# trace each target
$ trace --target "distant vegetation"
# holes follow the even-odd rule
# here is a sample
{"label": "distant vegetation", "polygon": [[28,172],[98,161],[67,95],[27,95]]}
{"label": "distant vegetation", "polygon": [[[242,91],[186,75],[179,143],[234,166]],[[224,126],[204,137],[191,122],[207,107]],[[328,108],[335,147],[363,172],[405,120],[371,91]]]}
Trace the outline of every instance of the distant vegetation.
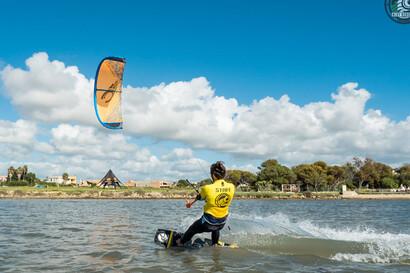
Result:
{"label": "distant vegetation", "polygon": [[[410,186],[410,164],[406,164],[400,167],[395,169],[385,164],[373,160],[369,158],[363,159],[355,158],[351,161],[341,166],[337,165],[329,165],[323,161],[319,161],[309,164],[300,164],[290,168],[280,164],[277,160],[273,159],[266,160],[258,167],[259,171],[255,173],[241,170],[229,170],[225,179],[240,187],[243,190],[262,191],[281,190],[281,184],[299,184],[301,191],[335,191],[340,190],[341,185],[345,184],[351,189],[358,189],[362,188],[375,189],[385,189],[396,188],[400,185]],[[209,180],[202,180],[199,184],[205,184],[211,182]]]}
{"label": "distant vegetation", "polygon": [[[393,168],[388,165],[375,161],[369,158],[363,159],[355,158],[351,161],[343,165],[329,165],[323,161],[319,161],[309,164],[300,164],[289,168],[289,167],[282,165],[275,159],[269,159],[263,162],[258,168],[257,173],[241,170],[228,170],[226,180],[238,186],[239,191],[256,191],[260,192],[273,191],[281,191],[281,184],[296,184],[300,186],[301,191],[311,191],[315,192],[324,191],[339,191],[342,184],[346,184],[350,189],[386,189],[397,188],[401,185],[410,186],[410,164],[406,164],[398,168]],[[8,186],[32,186],[45,183],[37,178],[35,173],[28,172],[28,166],[17,167],[19,168],[9,167],[8,172],[7,181],[0,184]],[[180,189],[191,188],[186,180],[179,180],[175,183],[175,187]],[[201,186],[213,182],[208,178],[197,182],[197,185]],[[65,173],[62,175],[66,180],[69,174]],[[57,185],[51,183],[46,183],[49,187]]]}
{"label": "distant vegetation", "polygon": [[8,181],[0,183],[3,185],[12,186],[32,186],[41,181],[36,177],[35,173],[30,172],[28,171],[28,167],[25,165],[17,168],[15,168],[12,166],[8,168],[7,180]]}

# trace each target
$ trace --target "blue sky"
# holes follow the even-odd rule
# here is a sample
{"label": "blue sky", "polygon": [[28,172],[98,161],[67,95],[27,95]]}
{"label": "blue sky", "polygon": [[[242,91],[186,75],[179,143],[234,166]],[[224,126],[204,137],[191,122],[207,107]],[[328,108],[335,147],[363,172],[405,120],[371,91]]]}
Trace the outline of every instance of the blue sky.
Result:
{"label": "blue sky", "polygon": [[219,93],[229,97],[234,96],[244,103],[269,95],[277,96],[285,92],[297,103],[305,103],[315,100],[328,100],[330,91],[346,81],[356,81],[373,92],[375,96],[368,106],[380,108],[394,118],[402,118],[407,115],[409,95],[407,54],[403,54],[410,45],[409,26],[392,22],[386,15],[382,1],[345,1],[341,2],[317,1],[301,1],[297,4],[287,1],[188,1],[97,1],[34,1],[8,1],[2,4],[1,33],[4,41],[0,45],[0,54],[4,62],[19,65],[34,52],[45,51],[55,58],[78,66],[85,75],[93,77],[96,63],[103,57],[109,55],[125,56],[128,60],[126,83],[140,86],[172,81],[176,79],[187,80],[200,75],[205,75]]}
{"label": "blue sky", "polygon": [[[87,78],[94,78],[96,66],[104,56],[125,56],[127,63],[124,84],[136,87],[151,87],[163,82],[188,81],[197,77],[205,77],[218,96],[236,99],[240,104],[249,105],[255,100],[259,100],[269,96],[278,99],[286,93],[294,104],[301,106],[314,102],[331,101],[331,93],[345,83],[356,82],[371,93],[372,97],[365,105],[366,110],[372,108],[381,110],[383,114],[394,122],[405,120],[409,114],[410,88],[408,69],[409,57],[407,52],[410,47],[410,25],[400,25],[390,20],[384,11],[384,1],[296,1],[254,1],[116,1],[9,1],[2,3],[0,57],[0,67],[9,64],[15,67],[25,68],[24,61],[37,52],[47,52],[51,60],[58,60],[68,65],[76,65]],[[0,98],[0,119],[14,121],[22,116],[6,95]],[[177,146],[172,139],[164,147]],[[213,153],[212,149],[204,148],[201,153]],[[226,153],[219,151],[219,157],[226,157]],[[191,143],[181,142],[192,148]],[[206,155],[208,160],[212,160],[213,156]]]}

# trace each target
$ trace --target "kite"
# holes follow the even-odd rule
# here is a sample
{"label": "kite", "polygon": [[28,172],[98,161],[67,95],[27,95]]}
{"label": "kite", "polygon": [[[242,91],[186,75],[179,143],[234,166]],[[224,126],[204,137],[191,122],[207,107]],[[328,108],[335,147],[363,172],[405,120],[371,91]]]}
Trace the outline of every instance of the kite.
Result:
{"label": "kite", "polygon": [[125,58],[111,57],[105,57],[100,63],[96,73],[94,89],[94,106],[97,118],[104,127],[111,129],[122,129],[123,120],[122,116],[121,105],[122,85],[125,62]]}

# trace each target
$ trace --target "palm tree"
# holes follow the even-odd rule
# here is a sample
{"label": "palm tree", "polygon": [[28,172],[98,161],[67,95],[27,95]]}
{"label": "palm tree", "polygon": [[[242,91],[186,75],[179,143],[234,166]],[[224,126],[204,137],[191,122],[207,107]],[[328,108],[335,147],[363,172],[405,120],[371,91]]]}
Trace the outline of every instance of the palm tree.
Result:
{"label": "palm tree", "polygon": [[64,172],[66,173],[63,173],[62,178],[63,176],[64,184],[67,184],[68,177],[69,177],[68,173]]}
{"label": "palm tree", "polygon": [[27,172],[28,174],[28,169],[27,165],[24,165],[22,168],[22,180],[26,180]]}
{"label": "palm tree", "polygon": [[10,182],[12,179],[15,173],[15,170],[13,166],[12,166],[8,168],[8,181]]}
{"label": "palm tree", "polygon": [[17,174],[18,181],[20,181],[22,177],[23,172],[23,168],[22,167],[18,167],[16,172]]}

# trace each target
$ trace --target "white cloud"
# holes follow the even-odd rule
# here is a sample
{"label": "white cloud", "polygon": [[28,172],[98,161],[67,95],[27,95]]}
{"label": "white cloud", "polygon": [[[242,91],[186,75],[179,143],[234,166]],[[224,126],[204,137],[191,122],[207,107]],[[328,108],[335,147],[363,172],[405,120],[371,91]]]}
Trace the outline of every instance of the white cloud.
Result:
{"label": "white cloud", "polygon": [[27,118],[48,122],[65,122],[78,121],[84,123],[92,124],[95,120],[92,106],[93,82],[80,73],[76,66],[65,66],[61,61],[49,61],[47,54],[43,52],[34,54],[26,60],[28,71],[8,65],[0,73],[7,94],[11,99],[12,104]]}
{"label": "white cloud", "polygon": [[33,151],[38,151],[48,153],[53,153],[53,148],[48,143],[37,141],[36,136],[38,132],[37,125],[33,122],[25,120],[20,119],[15,122],[3,120],[0,120],[0,153],[1,158],[10,160],[19,159],[29,156]]}
{"label": "white cloud", "polygon": [[199,169],[198,162],[204,164],[203,160],[194,157],[192,150],[186,149],[176,148],[161,156],[152,154],[147,148],[142,148],[132,143],[132,139],[123,135],[121,132],[111,133],[107,134],[106,131],[101,131],[91,127],[77,125],[61,124],[51,130],[51,138],[50,142],[57,155],[54,159],[55,164],[59,166],[56,170],[58,174],[65,169],[82,177],[92,178],[97,176],[111,168],[120,176],[127,179],[173,179],[187,176],[196,178],[203,176],[202,170]]}
{"label": "white cloud", "polygon": [[111,134],[93,127],[65,124],[61,124],[50,130],[43,129],[42,135],[49,136],[49,142],[41,142],[35,139],[39,130],[34,122],[23,120],[13,122],[0,120],[0,147],[1,153],[0,162],[1,174],[5,174],[8,167],[26,165],[40,177],[55,175],[60,175],[65,172],[76,175],[80,178],[88,178],[97,179],[102,177],[108,169],[113,169],[117,176],[125,180],[132,179],[144,180],[149,179],[167,179],[172,180],[185,177],[196,179],[202,178],[207,175],[199,168],[198,164],[210,165],[205,161],[194,157],[192,150],[188,149],[176,148],[162,155],[154,155],[146,148],[141,148],[131,142],[131,138],[125,136],[120,132]]}
{"label": "white cloud", "polygon": [[20,119],[15,122],[3,120],[0,120],[0,143],[10,144],[27,145],[31,145],[34,140],[37,133],[37,127],[35,123],[25,120]]}
{"label": "white cloud", "polygon": [[51,142],[57,152],[65,157],[65,161],[71,169],[88,177],[94,175],[102,170],[115,169],[117,173],[121,173],[123,177],[138,179],[149,179],[161,178],[172,179],[188,175],[192,177],[200,177],[202,170],[199,169],[197,161],[203,161],[194,157],[192,150],[188,149],[175,148],[165,155],[160,156],[154,155],[146,148],[141,148],[136,145],[131,143],[131,138],[124,135],[119,131],[107,134],[106,131],[100,131],[92,127],[65,124],[61,124],[51,130]]}
{"label": "white cloud", "polygon": [[294,163],[322,159],[332,162],[342,162],[356,155],[372,156],[376,159],[387,159],[395,161],[405,161],[410,159],[408,152],[410,148],[410,125],[408,120],[397,123],[390,120],[378,110],[366,110],[365,106],[371,95],[367,90],[358,88],[358,83],[348,83],[342,86],[333,94],[331,102],[315,102],[302,106],[292,103],[286,94],[278,99],[267,97],[248,105],[240,105],[236,100],[216,96],[208,81],[204,78],[198,78],[188,82],[179,82],[155,86],[151,88],[126,88],[125,104],[126,129],[136,135],[146,135],[161,139],[170,139],[185,142],[197,148],[205,148],[253,158],[257,157],[261,158],[274,157],[289,163]]}
{"label": "white cloud", "polygon": [[95,158],[104,159],[109,158],[120,159],[126,157],[128,153],[133,153],[136,151],[136,147],[128,143],[126,138],[123,134],[119,133],[106,134],[105,132],[96,130],[96,128],[76,125],[60,124],[59,126],[51,130],[51,134],[52,138],[51,142],[59,153],[70,155],[77,154],[85,155],[90,158]]}
{"label": "white cloud", "polygon": [[192,158],[193,154],[193,153],[191,149],[183,148],[174,148],[173,151],[165,156],[161,157],[165,160],[171,160],[176,158],[181,159],[187,159]]}
{"label": "white cloud", "polygon": [[[215,144],[218,135],[226,136],[232,131],[234,124],[232,117],[244,111],[246,108],[238,105],[236,99],[226,99],[222,97],[215,96],[214,91],[210,86],[206,79],[201,77],[188,82],[179,82],[171,83],[167,85],[163,84],[149,88],[135,88],[129,87],[125,89],[124,96],[124,116],[126,120],[125,129],[137,135],[147,135],[162,139],[170,139],[182,141],[192,144],[196,147],[204,147],[209,148],[210,144]],[[214,148],[218,149],[218,145]]]}
{"label": "white cloud", "polygon": [[[358,88],[358,83],[347,83],[338,88],[329,101],[309,103],[303,106],[292,103],[288,95],[284,95],[279,98],[268,97],[254,101],[248,105],[240,104],[236,99],[217,96],[207,79],[203,77],[150,87],[136,88],[129,86],[124,89],[123,108],[125,122],[122,134],[99,132],[96,128],[101,128],[94,117],[92,101],[92,81],[83,76],[76,67],[66,67],[62,62],[49,60],[46,53],[37,53],[27,60],[28,71],[7,66],[1,73],[5,88],[13,103],[25,116],[38,121],[65,123],[52,130],[52,148],[44,144],[42,150],[70,155],[79,153],[90,158],[103,158],[106,151],[116,147],[111,157],[116,159],[127,158],[128,153],[133,154],[137,160],[125,160],[125,166],[147,173],[171,158],[179,158],[184,161],[191,156],[184,150],[173,151],[169,158],[154,156],[147,150],[130,146],[128,136],[146,136],[162,140],[173,140],[185,143],[191,147],[212,150],[238,156],[256,159],[276,158],[285,163],[291,164],[322,159],[334,163],[342,162],[348,160],[353,156],[370,156],[377,160],[383,160],[389,163],[402,162],[410,160],[410,117],[402,121],[392,121],[379,110],[366,110],[366,104],[371,97],[370,91]],[[81,126],[94,124],[94,128]],[[169,172],[179,172],[176,168]]]}

